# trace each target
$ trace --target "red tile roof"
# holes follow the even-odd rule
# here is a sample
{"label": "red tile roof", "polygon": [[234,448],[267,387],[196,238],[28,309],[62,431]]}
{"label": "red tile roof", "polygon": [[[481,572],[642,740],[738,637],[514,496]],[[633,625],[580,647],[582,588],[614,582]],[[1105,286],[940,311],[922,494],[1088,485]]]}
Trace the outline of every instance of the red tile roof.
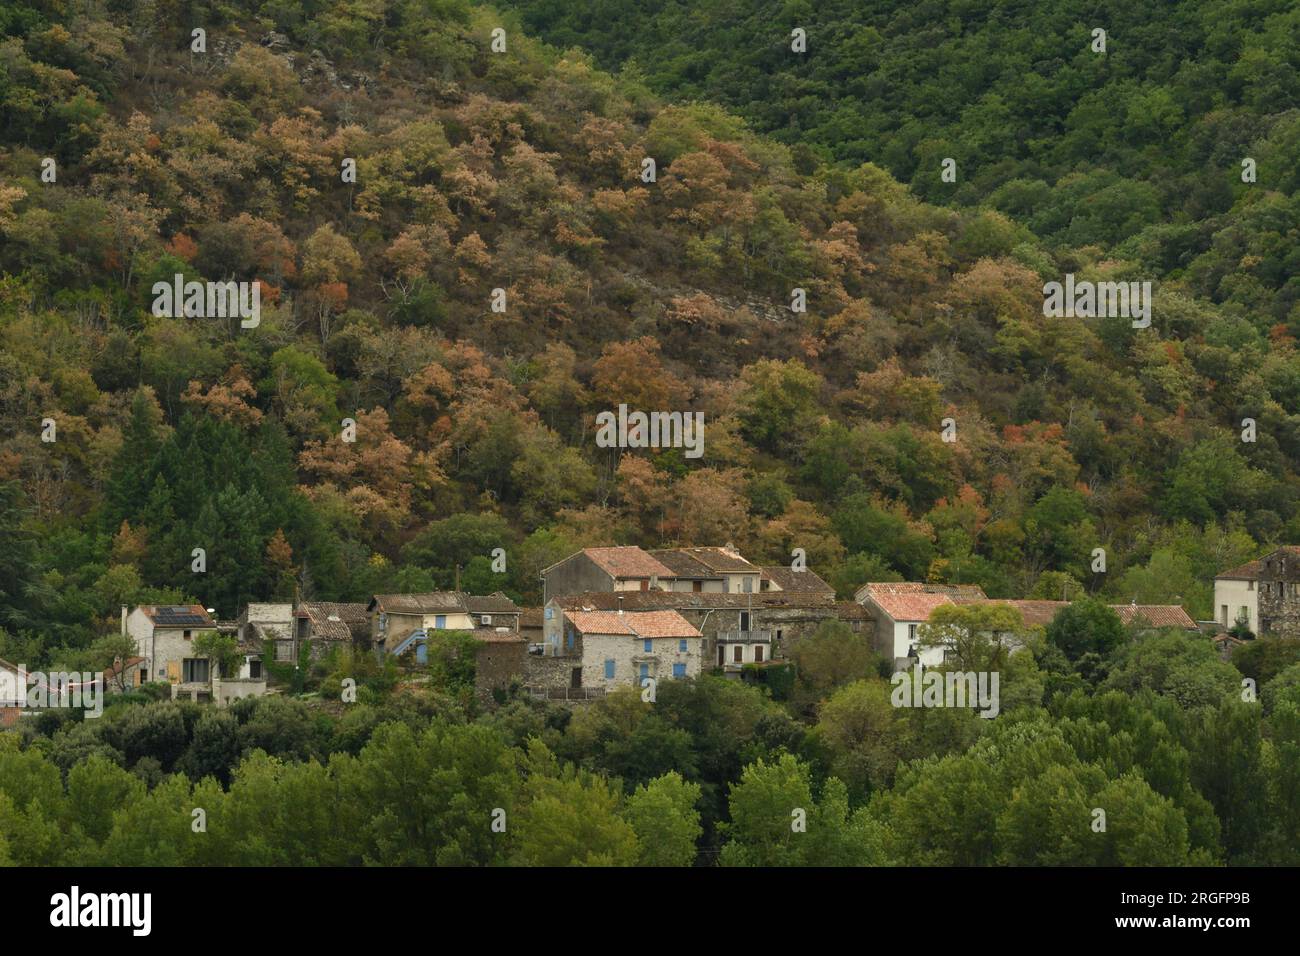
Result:
{"label": "red tile roof", "polygon": [[904,591],[900,592],[873,592],[869,598],[895,621],[918,622],[927,621],[935,608],[956,603],[946,594],[929,593],[917,591]]}
{"label": "red tile roof", "polygon": [[674,610],[657,611],[619,613],[615,611],[565,611],[566,616],[582,633],[633,636],[644,638],[697,638],[703,635]]}
{"label": "red tile roof", "polygon": [[1174,627],[1192,630],[1197,629],[1196,624],[1181,606],[1155,605],[1111,605],[1126,625],[1139,621],[1144,621],[1154,627]]}
{"label": "red tile roof", "polygon": [[1216,575],[1216,579],[1259,580],[1262,563],[1262,559],[1256,559]]}
{"label": "red tile roof", "polygon": [[604,571],[617,578],[646,578],[655,577],[670,578],[674,575],[670,569],[639,547],[628,546],[624,547],[586,548],[583,553]]}

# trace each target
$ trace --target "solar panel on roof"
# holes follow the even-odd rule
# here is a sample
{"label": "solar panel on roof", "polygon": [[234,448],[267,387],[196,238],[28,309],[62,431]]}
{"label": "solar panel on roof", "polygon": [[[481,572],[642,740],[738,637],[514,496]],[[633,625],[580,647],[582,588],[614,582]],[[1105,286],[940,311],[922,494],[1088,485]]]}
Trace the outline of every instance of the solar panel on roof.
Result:
{"label": "solar panel on roof", "polygon": [[206,624],[205,618],[195,613],[187,606],[167,606],[156,608],[154,615],[155,623],[161,626],[200,626]]}

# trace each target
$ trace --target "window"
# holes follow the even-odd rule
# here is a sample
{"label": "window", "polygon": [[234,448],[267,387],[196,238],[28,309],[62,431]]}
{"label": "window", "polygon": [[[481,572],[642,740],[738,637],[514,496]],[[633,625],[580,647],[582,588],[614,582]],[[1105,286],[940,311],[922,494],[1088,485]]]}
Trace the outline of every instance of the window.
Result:
{"label": "window", "polygon": [[545,610],[545,620],[553,620],[553,608],[548,606]]}
{"label": "window", "polygon": [[1255,581],[1251,580],[1247,582],[1247,588],[1249,592],[1255,590]]}
{"label": "window", "polygon": [[184,683],[208,683],[210,674],[210,662],[205,658],[192,658],[183,660],[182,674]]}
{"label": "window", "polygon": [[685,653],[688,649],[688,644],[687,639],[679,639],[679,652]]}
{"label": "window", "polygon": [[747,576],[743,580],[743,591],[746,593],[751,593],[753,589],[753,579]]}
{"label": "window", "polygon": [[575,646],[575,633],[571,625],[567,630],[567,637],[566,642],[568,650],[573,650]]}
{"label": "window", "polygon": [[1244,606],[1239,607],[1238,620],[1242,622],[1247,622],[1249,617],[1248,612],[1248,608]]}
{"label": "window", "polygon": [[734,646],[733,655],[733,659],[734,663],[743,663],[743,645],[738,644]]}
{"label": "window", "polygon": [[649,583],[648,579],[641,579],[640,582],[640,591],[649,591]]}
{"label": "window", "polygon": [[683,663],[675,663],[673,666],[672,673],[674,678],[684,678],[686,675],[686,665]]}
{"label": "window", "polygon": [[913,641],[916,639],[917,631],[917,624],[908,624],[908,637],[909,641]]}
{"label": "window", "polygon": [[692,591],[697,593],[702,592],[703,588],[703,582],[698,580],[692,581]]}
{"label": "window", "polygon": [[143,684],[148,682],[148,667],[141,667],[139,672],[140,676],[140,683]]}
{"label": "window", "polygon": [[1229,624],[1228,617],[1229,612],[1227,605],[1221,605],[1221,622],[1225,625]]}
{"label": "window", "polygon": [[275,644],[275,659],[278,661],[293,661],[293,651],[291,642],[287,641],[277,641]]}
{"label": "window", "polygon": [[764,650],[763,645],[759,644],[754,646],[754,658],[755,662],[763,662],[764,658]]}
{"label": "window", "polygon": [[192,639],[192,634],[191,630],[183,630],[183,638],[187,640]]}
{"label": "window", "polygon": [[446,629],[446,615],[435,615],[435,629]]}
{"label": "window", "polygon": [[258,680],[262,678],[262,662],[259,660],[250,660],[249,665],[250,679]]}
{"label": "window", "polygon": [[615,675],[615,661],[611,659],[606,659],[604,662],[604,675],[606,679],[613,679]]}
{"label": "window", "polygon": [[649,678],[649,665],[644,663],[640,665],[639,675],[642,680]]}
{"label": "window", "polygon": [[380,613],[378,620],[378,626],[380,633],[386,632],[388,624],[388,619],[386,613]]}
{"label": "window", "polygon": [[646,638],[643,642],[643,648],[645,653],[651,653],[653,649],[652,639]]}

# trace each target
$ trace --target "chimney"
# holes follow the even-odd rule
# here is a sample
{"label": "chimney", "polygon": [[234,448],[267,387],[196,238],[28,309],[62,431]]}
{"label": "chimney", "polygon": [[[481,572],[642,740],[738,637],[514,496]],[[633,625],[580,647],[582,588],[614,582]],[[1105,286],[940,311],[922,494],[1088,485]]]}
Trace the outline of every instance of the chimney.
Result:
{"label": "chimney", "polygon": [[127,627],[128,609],[126,604],[121,604],[120,627],[121,636],[127,636]]}
{"label": "chimney", "polygon": [[621,615],[624,613],[623,608],[623,597],[620,593],[618,596],[618,614]]}

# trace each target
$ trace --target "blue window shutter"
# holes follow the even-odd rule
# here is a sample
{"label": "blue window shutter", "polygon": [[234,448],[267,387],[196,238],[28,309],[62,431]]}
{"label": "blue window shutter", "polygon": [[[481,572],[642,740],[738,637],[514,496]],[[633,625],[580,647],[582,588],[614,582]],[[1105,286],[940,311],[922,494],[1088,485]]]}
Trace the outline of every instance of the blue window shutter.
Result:
{"label": "blue window shutter", "polygon": [[685,638],[679,640],[679,652],[687,652],[688,648],[687,641]]}
{"label": "blue window shutter", "polygon": [[615,660],[606,659],[604,663],[604,671],[606,679],[613,679],[615,675]]}
{"label": "blue window shutter", "polygon": [[652,639],[644,639],[644,652],[648,653],[652,652]]}
{"label": "blue window shutter", "polygon": [[641,678],[648,678],[648,664],[640,664],[640,674]]}
{"label": "blue window shutter", "polygon": [[569,627],[567,633],[567,646],[570,650],[574,649],[575,643],[575,636],[573,628]]}
{"label": "blue window shutter", "polygon": [[686,665],[683,663],[675,663],[673,666],[673,674],[674,678],[681,678],[686,676]]}
{"label": "blue window shutter", "polygon": [[445,629],[446,625],[446,615],[435,615],[435,627],[438,629]]}

